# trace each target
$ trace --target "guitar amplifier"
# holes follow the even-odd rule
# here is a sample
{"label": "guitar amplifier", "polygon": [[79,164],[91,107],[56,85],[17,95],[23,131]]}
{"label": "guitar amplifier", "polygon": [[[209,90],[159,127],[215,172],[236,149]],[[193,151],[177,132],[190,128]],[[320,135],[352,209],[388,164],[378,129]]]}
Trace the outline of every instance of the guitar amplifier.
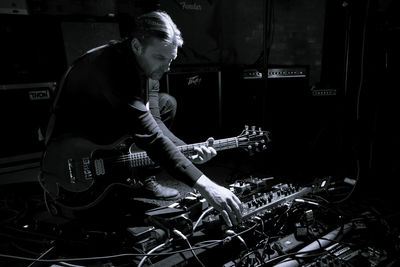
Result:
{"label": "guitar amplifier", "polygon": [[172,127],[173,133],[186,142],[200,142],[204,141],[209,137],[220,137],[221,123],[221,73],[219,69],[211,67],[209,68],[198,68],[181,70],[175,70],[165,75],[166,91],[177,99],[177,111],[175,120]]}
{"label": "guitar amplifier", "polygon": [[278,66],[268,68],[267,73],[257,69],[230,69],[225,71],[222,76],[223,112],[223,126],[229,130],[239,128],[239,125],[250,124],[271,131],[271,153],[274,163],[270,163],[276,170],[276,174],[289,175],[296,174],[303,167],[304,151],[306,151],[309,126],[312,122],[309,115],[311,95],[309,88],[308,66]]}
{"label": "guitar amplifier", "polygon": [[56,82],[46,82],[44,83],[14,84],[0,85],[0,117],[2,125],[0,136],[0,166],[3,164],[16,164],[20,161],[30,159],[38,160],[44,147],[43,140],[43,132],[49,117],[53,93],[56,86]]}
{"label": "guitar amplifier", "polygon": [[245,69],[235,68],[227,69],[223,72],[222,79],[222,84],[223,124],[225,128],[240,128],[243,124],[247,124],[259,126],[272,131],[271,127],[280,128],[286,125],[298,124],[303,118],[299,118],[307,107],[307,101],[309,100],[308,77],[308,70],[307,66],[286,66],[284,67],[274,67],[268,68],[267,73],[263,73],[260,69]]}

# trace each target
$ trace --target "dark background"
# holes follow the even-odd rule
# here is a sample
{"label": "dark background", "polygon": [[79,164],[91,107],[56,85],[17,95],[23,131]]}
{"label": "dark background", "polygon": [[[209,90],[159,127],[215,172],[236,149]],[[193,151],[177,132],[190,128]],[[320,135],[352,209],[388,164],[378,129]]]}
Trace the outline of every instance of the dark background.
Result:
{"label": "dark background", "polygon": [[[388,252],[388,262],[399,255],[399,208],[396,200],[400,161],[399,98],[399,1],[394,0],[98,0],[0,0],[0,251],[7,254],[41,258],[67,258],[81,256],[118,254],[132,251],[131,236],[125,228],[143,224],[144,211],[150,208],[169,205],[172,201],[138,198],[127,188],[107,193],[104,204],[82,212],[79,220],[66,220],[71,211],[56,209],[37,181],[44,144],[43,137],[53,97],[62,74],[75,59],[88,50],[128,35],[134,18],[146,12],[159,9],[167,11],[182,31],[184,43],[168,74],[161,81],[162,89],[178,99],[178,111],[172,131],[188,143],[204,141],[209,137],[222,138],[238,136],[246,124],[270,131],[271,142],[266,150],[252,155],[240,149],[221,151],[209,162],[197,167],[215,182],[227,187],[250,178],[272,178],[271,183],[290,183],[307,186],[320,179],[329,180],[328,188],[317,202],[325,205],[314,208],[304,203],[305,215],[315,211],[315,222],[319,223],[319,212],[329,223],[341,224],[348,219],[355,223],[354,239],[350,239],[350,244],[368,248],[369,258]],[[158,183],[178,189],[183,197],[193,189],[160,170],[156,175]],[[281,230],[294,222],[285,215],[289,209],[274,219],[275,225],[266,224],[265,230],[278,237],[291,229]],[[2,254],[0,266],[43,266],[48,264],[7,258]],[[207,263],[218,258],[221,262],[233,255],[246,258],[232,251],[245,248],[237,241],[235,249],[217,250]],[[296,208],[292,215],[297,223],[302,217]],[[126,265],[125,258],[112,261]],[[370,248],[383,248],[372,255]],[[326,213],[335,213],[333,220]]]}
{"label": "dark background", "polygon": [[[133,18],[148,11],[159,9],[167,11],[182,31],[185,43],[172,67],[169,81],[163,80],[164,90],[171,84],[177,84],[167,89],[183,104],[178,106],[178,117],[173,131],[189,142],[205,140],[210,134],[217,138],[237,136],[245,124],[255,124],[271,131],[272,138],[271,149],[264,155],[273,162],[265,165],[276,175],[288,175],[303,178],[325,175],[360,178],[360,187],[384,195],[394,193],[395,178],[399,176],[399,158],[398,153],[400,133],[396,124],[399,118],[398,97],[398,42],[396,37],[399,33],[398,1],[390,0],[345,1],[329,0],[253,0],[162,0],[158,1],[130,0],[97,1],[61,0],[19,0],[0,3],[0,76],[1,128],[0,183],[11,183],[34,179],[43,145],[38,130],[43,128],[50,101],[41,99],[35,101],[26,97],[33,91],[29,84],[58,82],[62,74],[74,59],[87,50],[127,35]],[[307,77],[267,79],[269,69],[274,67],[287,68],[301,67],[307,70]],[[201,75],[204,83],[190,93],[184,79]],[[263,74],[262,79],[243,79],[243,72],[252,68]],[[200,107],[202,103],[211,103],[207,112],[199,114],[190,111],[189,107]],[[313,91],[334,91],[335,95],[313,96]],[[14,84],[23,85],[12,90]]]}

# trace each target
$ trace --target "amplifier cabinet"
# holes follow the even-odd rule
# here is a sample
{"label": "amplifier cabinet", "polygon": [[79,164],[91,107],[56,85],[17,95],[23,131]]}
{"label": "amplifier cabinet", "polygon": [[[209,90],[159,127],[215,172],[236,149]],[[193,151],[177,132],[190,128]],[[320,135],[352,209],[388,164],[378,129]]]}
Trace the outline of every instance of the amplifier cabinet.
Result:
{"label": "amplifier cabinet", "polygon": [[165,75],[166,85],[166,91],[171,95],[175,97],[177,101],[177,111],[175,120],[171,129],[175,134],[186,142],[199,142],[204,141],[209,137],[219,137],[221,126],[221,71],[217,68],[196,68],[194,69],[187,69],[183,71],[175,70]]}
{"label": "amplifier cabinet", "polygon": [[253,125],[271,132],[271,142],[268,151],[274,162],[269,162],[276,170],[276,175],[296,175],[303,166],[308,140],[308,131],[311,121],[309,116],[311,95],[309,89],[308,68],[304,66],[284,66],[286,67],[269,68],[267,74],[257,70],[229,69],[223,72],[222,81],[223,129],[239,130],[243,124]]}
{"label": "amplifier cabinet", "polygon": [[1,124],[0,143],[0,158],[4,163],[8,158],[18,160],[18,158],[26,158],[26,154],[33,154],[42,152],[43,146],[43,132],[49,117],[52,98],[56,83],[54,82],[46,82],[44,83],[14,84],[0,85],[0,120]]}

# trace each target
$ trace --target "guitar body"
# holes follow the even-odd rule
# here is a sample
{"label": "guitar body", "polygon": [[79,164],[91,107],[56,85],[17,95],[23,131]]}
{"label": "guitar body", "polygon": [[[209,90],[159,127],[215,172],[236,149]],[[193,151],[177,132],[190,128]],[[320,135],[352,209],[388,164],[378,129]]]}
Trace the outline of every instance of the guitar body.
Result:
{"label": "guitar body", "polygon": [[86,139],[79,137],[63,137],[51,142],[44,153],[41,170],[41,180],[46,189],[53,198],[67,206],[74,207],[83,207],[93,204],[99,200],[114,186],[120,184],[128,185],[127,180],[132,176],[132,168],[128,157],[131,151],[134,147],[129,137],[122,138],[110,145],[98,145]]}

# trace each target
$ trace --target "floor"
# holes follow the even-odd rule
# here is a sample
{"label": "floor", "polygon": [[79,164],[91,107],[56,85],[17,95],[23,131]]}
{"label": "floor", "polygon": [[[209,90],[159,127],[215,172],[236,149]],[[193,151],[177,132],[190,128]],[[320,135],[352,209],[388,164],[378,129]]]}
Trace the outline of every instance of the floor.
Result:
{"label": "floor", "polygon": [[[0,236],[2,240],[0,244],[0,251],[16,255],[23,255],[27,256],[40,255],[52,247],[55,254],[49,254],[50,258],[59,255],[56,253],[71,253],[73,247],[73,255],[84,256],[93,254],[106,254],[119,253],[124,249],[122,241],[127,236],[120,236],[116,230],[122,229],[124,234],[127,226],[143,225],[142,219],[139,215],[149,209],[167,206],[177,201],[165,201],[143,198],[134,198],[134,202],[122,205],[113,202],[107,206],[100,206],[92,212],[85,213],[78,219],[66,219],[62,216],[49,216],[46,205],[51,204],[44,201],[43,193],[37,182],[37,167],[8,174],[7,179],[8,183],[0,185]],[[290,182],[306,185],[316,177],[307,176],[300,170],[290,171],[299,175],[286,176],[281,170],[283,165],[277,165],[267,150],[250,156],[245,150],[229,150],[219,152],[217,156],[209,162],[199,167],[208,177],[220,185],[228,187],[232,183],[252,177],[257,178],[274,177],[275,183]],[[400,212],[393,195],[383,193],[379,194],[373,187],[366,187],[361,183],[352,194],[361,208],[369,207],[386,221],[389,229],[394,232],[399,231],[398,226],[400,222],[399,216]],[[178,189],[183,197],[194,189],[173,178],[163,170],[157,174],[157,179],[161,184]],[[5,262],[10,266],[21,266],[19,261],[15,262],[0,258],[0,265]],[[352,211],[358,211],[358,206],[354,206]],[[123,210],[122,217],[118,213]],[[22,173],[24,177],[17,177]],[[54,249],[56,243],[58,249]],[[90,235],[90,240],[86,238]]]}

